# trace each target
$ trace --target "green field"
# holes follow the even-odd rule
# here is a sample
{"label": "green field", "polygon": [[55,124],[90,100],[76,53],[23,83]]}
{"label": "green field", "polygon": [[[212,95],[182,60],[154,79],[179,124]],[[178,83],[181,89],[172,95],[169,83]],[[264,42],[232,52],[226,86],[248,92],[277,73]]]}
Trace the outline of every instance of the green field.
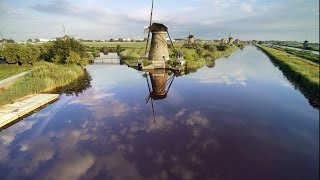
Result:
{"label": "green field", "polygon": [[283,51],[301,58],[312,61],[312,62],[319,63],[319,54],[315,54],[305,51],[291,49],[285,48],[274,46],[272,46],[272,48]]}
{"label": "green field", "polygon": [[[82,42],[82,44],[91,47],[96,47],[98,48],[103,47],[107,47],[114,48],[118,46],[119,44],[121,47],[128,48],[138,48],[145,49],[146,45],[146,42]],[[173,44],[178,47],[183,45],[186,42],[174,42]],[[150,47],[150,43],[149,41],[149,45]]]}
{"label": "green field", "polygon": [[14,75],[31,69],[33,67],[30,65],[24,66],[12,65],[2,64],[4,65],[0,65],[0,80],[2,80]]}

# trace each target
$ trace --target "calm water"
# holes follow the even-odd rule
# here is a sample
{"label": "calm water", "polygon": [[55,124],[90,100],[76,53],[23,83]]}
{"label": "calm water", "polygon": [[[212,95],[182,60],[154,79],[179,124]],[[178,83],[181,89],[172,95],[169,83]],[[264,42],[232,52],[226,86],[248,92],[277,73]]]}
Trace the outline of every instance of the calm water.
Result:
{"label": "calm water", "polygon": [[[90,65],[87,69],[92,78],[91,87],[78,96],[62,95],[60,100],[42,109],[0,133],[0,171],[1,179],[112,179],[127,180],[144,179],[148,180],[157,179],[262,179],[319,179],[319,111],[310,106],[307,99],[287,81],[280,71],[276,68],[262,52],[253,47],[247,47],[242,51],[238,51],[227,58],[218,59],[213,68],[204,67],[193,73],[176,77],[171,73],[158,72],[147,75],[125,66],[115,65]],[[166,98],[155,96],[164,89],[159,88],[165,79],[173,80]],[[158,83],[149,100],[148,82]],[[154,106],[154,118],[152,108],[152,102]]]}

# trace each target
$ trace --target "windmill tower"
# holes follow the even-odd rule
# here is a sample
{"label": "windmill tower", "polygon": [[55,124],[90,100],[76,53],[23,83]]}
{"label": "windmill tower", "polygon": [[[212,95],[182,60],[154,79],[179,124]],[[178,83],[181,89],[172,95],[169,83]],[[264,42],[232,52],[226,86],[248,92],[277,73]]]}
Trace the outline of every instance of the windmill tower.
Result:
{"label": "windmill tower", "polygon": [[231,37],[231,33],[230,31],[228,39],[228,43],[229,45],[233,44],[233,38]]}
{"label": "windmill tower", "polygon": [[148,56],[148,60],[167,60],[171,59],[169,57],[168,45],[166,40],[166,36],[168,31],[168,29],[165,25],[158,23],[153,23],[149,28],[149,32],[153,33],[152,34],[151,43],[149,54]]}
{"label": "windmill tower", "polygon": [[164,69],[157,69],[153,70],[147,71],[145,75],[147,82],[149,93],[149,94],[146,98],[146,103],[147,105],[150,99],[153,113],[154,121],[155,123],[155,119],[154,106],[153,100],[158,100],[165,99],[167,96],[169,92],[171,86],[174,80],[175,76],[175,74],[173,74],[168,78],[169,75],[168,74]]}
{"label": "windmill tower", "polygon": [[189,36],[187,37],[188,39],[188,46],[189,48],[193,45],[195,44],[195,36],[191,34],[191,30],[189,28]]}
{"label": "windmill tower", "polygon": [[6,43],[6,41],[3,37],[1,29],[0,31],[0,37],[1,37],[0,41],[0,45],[2,45]]}
{"label": "windmill tower", "polygon": [[152,23],[153,10],[154,4],[154,0],[152,0],[152,4],[151,11],[149,27],[147,28],[148,30],[148,35],[146,47],[145,52],[146,55],[149,41],[150,33],[152,33],[151,43],[150,52],[149,50],[148,60],[169,60],[169,56],[168,45],[166,39],[167,32],[170,39],[171,40],[168,30],[168,29],[165,25],[158,23]]}
{"label": "windmill tower", "polygon": [[189,47],[193,45],[194,44],[196,40],[195,36],[191,34],[191,35],[188,36],[188,43]]}
{"label": "windmill tower", "polygon": [[309,42],[307,39],[307,35],[303,44],[303,47],[305,50],[308,49],[308,44],[309,46],[308,42]]}

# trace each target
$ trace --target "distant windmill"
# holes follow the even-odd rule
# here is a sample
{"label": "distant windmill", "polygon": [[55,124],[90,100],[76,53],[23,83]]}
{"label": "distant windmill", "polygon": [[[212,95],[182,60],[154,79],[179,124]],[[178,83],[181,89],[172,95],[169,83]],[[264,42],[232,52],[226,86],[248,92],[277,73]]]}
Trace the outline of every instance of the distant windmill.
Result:
{"label": "distant windmill", "polygon": [[0,30],[1,39],[0,40],[0,45],[7,43],[6,42],[6,41],[3,37],[2,31]]}
{"label": "distant windmill", "polygon": [[228,43],[229,45],[233,43],[233,38],[231,37],[231,33],[230,31],[228,39]]}
{"label": "distant windmill", "polygon": [[195,36],[191,34],[191,31],[189,27],[189,34],[187,38],[188,38],[188,46],[189,48],[193,45],[195,44]]}
{"label": "distant windmill", "polygon": [[307,35],[303,44],[303,47],[306,51],[309,47],[307,46],[309,46],[308,42],[309,42],[307,39]]}
{"label": "distant windmill", "polygon": [[152,33],[151,44],[148,57],[148,60],[170,60],[169,56],[168,45],[166,39],[166,37],[167,33],[175,53],[175,51],[170,35],[168,31],[168,27],[162,24],[158,23],[153,23],[152,21],[154,2],[154,0],[152,0],[152,4],[151,11],[149,27],[145,28],[145,31],[147,28],[148,32],[148,35],[147,42],[145,50],[145,54],[147,54],[147,51],[150,37],[150,33]]}
{"label": "distant windmill", "polygon": [[[168,73],[164,71],[166,70],[161,70],[157,69],[159,70],[149,71],[151,72],[146,72],[145,75],[147,82],[149,93],[149,94],[146,98],[146,103],[147,105],[149,101],[151,98],[151,104],[153,113],[154,121],[155,123],[155,118],[154,105],[153,100],[158,100],[165,99],[167,96],[169,92],[171,86],[174,80],[175,76],[175,74],[172,74],[168,79]],[[150,82],[149,80],[150,77]]]}

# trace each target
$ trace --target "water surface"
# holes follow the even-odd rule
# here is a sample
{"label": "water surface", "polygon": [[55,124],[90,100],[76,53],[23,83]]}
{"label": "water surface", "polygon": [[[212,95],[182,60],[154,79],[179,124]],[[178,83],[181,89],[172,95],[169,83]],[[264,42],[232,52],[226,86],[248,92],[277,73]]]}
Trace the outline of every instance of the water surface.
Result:
{"label": "water surface", "polygon": [[[27,117],[0,133],[0,172],[2,179],[149,179],[294,179],[319,179],[319,111],[310,106],[307,99],[297,90],[290,83],[262,52],[253,47],[247,47],[243,51],[239,50],[227,58],[217,60],[214,67],[204,67],[191,74],[175,77],[166,98],[147,101],[149,93],[146,77],[151,76],[127,67],[118,65],[89,65],[87,69],[92,78],[91,87],[78,95],[63,94],[58,101]],[[170,78],[175,74],[169,73],[164,76],[157,76]],[[154,115],[152,109],[152,101],[154,106]]]}

